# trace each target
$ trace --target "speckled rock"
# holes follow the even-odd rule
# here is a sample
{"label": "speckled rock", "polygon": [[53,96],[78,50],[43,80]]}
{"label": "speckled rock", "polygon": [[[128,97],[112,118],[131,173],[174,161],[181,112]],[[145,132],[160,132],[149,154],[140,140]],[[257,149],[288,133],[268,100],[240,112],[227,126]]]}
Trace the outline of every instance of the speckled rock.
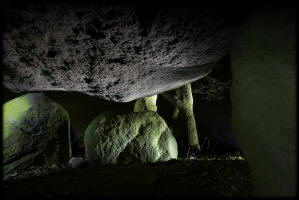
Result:
{"label": "speckled rock", "polygon": [[237,26],[226,22],[223,17],[203,6],[182,5],[176,6],[157,7],[149,12],[146,6],[107,4],[89,6],[85,5],[41,5],[21,6],[20,8],[7,6],[5,10],[5,18],[7,22],[3,28],[3,61],[5,66],[3,70],[4,77],[3,82],[5,87],[15,91],[42,91],[47,90],[76,91],[113,101],[126,102],[143,97],[152,95],[175,88],[196,80],[207,75],[212,69],[211,63],[215,62],[229,51],[229,46]]}
{"label": "speckled rock", "polygon": [[233,81],[231,90],[232,108],[232,128],[239,145],[248,161],[251,168],[255,186],[255,190],[254,195],[265,197],[295,197],[296,193],[296,135],[296,33],[296,24],[295,7],[291,7],[281,6],[268,8],[268,6],[253,13],[241,30],[239,38],[235,43],[231,55],[232,65]]}
{"label": "speckled rock", "polygon": [[67,166],[69,160],[71,155],[71,151],[69,129],[69,117],[67,112],[59,105],[41,93],[30,93],[8,101],[3,106],[3,164],[4,174],[15,173],[21,173],[33,167],[46,166],[50,167],[54,164],[60,166]]}
{"label": "speckled rock", "polygon": [[87,160],[92,164],[126,164],[134,162],[135,163],[151,163],[159,161],[166,161],[172,159],[176,159],[178,154],[177,143],[170,131],[166,123],[156,112],[149,111],[135,113],[119,114],[108,112],[101,113],[97,118],[95,118],[87,128],[85,132],[85,149]]}

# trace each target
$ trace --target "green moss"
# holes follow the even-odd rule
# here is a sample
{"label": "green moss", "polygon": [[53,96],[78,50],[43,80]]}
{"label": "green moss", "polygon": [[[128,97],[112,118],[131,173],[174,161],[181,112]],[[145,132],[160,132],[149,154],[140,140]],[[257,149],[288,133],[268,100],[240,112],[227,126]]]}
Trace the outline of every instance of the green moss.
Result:
{"label": "green moss", "polygon": [[[149,111],[135,113],[119,114],[108,112],[102,113],[91,122],[85,132],[85,147],[87,159],[92,163],[108,164],[127,163],[132,161],[137,162],[156,162],[157,160],[166,160],[177,157],[177,145],[175,140],[165,122],[156,112]],[[164,135],[163,145],[159,145],[159,141],[161,144],[161,135]],[[170,144],[173,146],[171,151],[168,150]],[[168,144],[168,140],[172,140],[173,141]],[[163,159],[161,157],[163,155]]]}
{"label": "green moss", "polygon": [[152,111],[156,112],[157,110],[156,102],[157,98],[157,95],[153,95],[153,96],[143,98],[136,100],[136,102],[134,106],[134,112],[151,111]]}
{"label": "green moss", "polygon": [[143,98],[145,99],[145,103],[147,110],[151,111],[155,111],[156,113],[157,109],[156,103],[157,99],[157,95],[152,95],[154,96],[148,97]]}
{"label": "green moss", "polygon": [[23,95],[23,96],[16,98],[7,102],[2,106],[3,110],[3,140],[9,136],[12,132],[10,131],[12,127],[13,123],[14,123],[24,117],[24,115],[23,113],[30,109],[32,105],[29,100],[27,95]]}
{"label": "green moss", "polygon": [[30,93],[7,102],[3,106],[3,125],[4,129],[3,146],[3,157],[4,173],[6,174],[14,171],[21,172],[33,166],[42,166],[46,163],[49,165],[54,164],[61,165],[67,165],[71,155],[70,134],[70,125],[68,113],[63,108],[41,93]]}

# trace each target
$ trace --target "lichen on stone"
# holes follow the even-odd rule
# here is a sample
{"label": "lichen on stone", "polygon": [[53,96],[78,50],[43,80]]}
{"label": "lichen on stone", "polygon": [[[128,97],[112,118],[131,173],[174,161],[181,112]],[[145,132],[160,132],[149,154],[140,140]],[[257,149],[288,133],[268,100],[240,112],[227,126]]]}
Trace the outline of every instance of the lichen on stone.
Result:
{"label": "lichen on stone", "polygon": [[69,127],[70,125],[68,113],[59,105],[41,93],[29,93],[6,102],[3,106],[3,156],[4,174],[15,172],[22,173],[32,167],[43,166],[47,165],[51,166],[52,164],[63,165],[67,164],[71,154]]}
{"label": "lichen on stone", "polygon": [[164,161],[177,158],[177,144],[166,123],[156,112],[150,111],[145,111],[145,112],[118,114],[111,112],[104,112],[94,119],[85,131],[85,147],[87,159],[91,164],[111,164],[122,163],[124,164],[134,162],[142,163]]}

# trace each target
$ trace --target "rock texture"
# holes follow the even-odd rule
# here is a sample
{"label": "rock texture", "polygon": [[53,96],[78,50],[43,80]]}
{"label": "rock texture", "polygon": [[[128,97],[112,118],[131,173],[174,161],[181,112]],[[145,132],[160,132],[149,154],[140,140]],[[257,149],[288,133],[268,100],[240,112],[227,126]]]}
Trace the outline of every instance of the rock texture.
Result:
{"label": "rock texture", "polygon": [[152,111],[157,112],[157,99],[158,95],[154,95],[152,96],[143,98],[136,100],[135,104],[134,105],[134,112],[140,112],[148,110],[148,111]]}
{"label": "rock texture", "polygon": [[220,16],[203,6],[184,5],[160,7],[147,11],[147,6],[107,4],[89,6],[83,5],[37,5],[14,7],[9,5],[5,9],[5,24],[3,28],[3,38],[4,86],[15,91],[42,91],[47,90],[76,91],[113,101],[126,102],[146,96],[150,96],[161,92],[175,88],[203,77],[211,71],[212,64],[228,52],[230,42],[236,29],[235,25],[229,23]]}
{"label": "rock texture", "polygon": [[233,132],[243,152],[248,160],[253,176],[255,184],[255,195],[260,196],[272,197],[285,196],[295,196],[296,192],[296,55],[296,37],[295,32],[296,26],[295,7],[291,8],[284,6],[260,9],[253,13],[241,30],[239,38],[234,45],[231,56],[232,64],[233,81],[231,90],[232,108],[232,124]]}
{"label": "rock texture", "polygon": [[54,164],[59,166],[63,165],[67,165],[71,155],[70,139],[69,132],[69,117],[67,112],[63,108],[41,93],[30,93],[6,102],[3,106],[3,162],[4,174],[6,175],[10,173],[20,173],[27,170],[31,167],[44,166],[46,165],[50,167]]}
{"label": "rock texture", "polygon": [[150,111],[124,114],[118,114],[111,112],[105,112],[101,114],[91,122],[91,123],[87,128],[85,134],[85,149],[87,160],[92,164],[99,164],[103,165],[108,164],[114,164],[118,163],[125,164],[134,162],[141,163],[151,163],[159,161],[166,161],[172,159],[176,159],[178,154],[177,143],[170,131],[166,123],[156,112]]}

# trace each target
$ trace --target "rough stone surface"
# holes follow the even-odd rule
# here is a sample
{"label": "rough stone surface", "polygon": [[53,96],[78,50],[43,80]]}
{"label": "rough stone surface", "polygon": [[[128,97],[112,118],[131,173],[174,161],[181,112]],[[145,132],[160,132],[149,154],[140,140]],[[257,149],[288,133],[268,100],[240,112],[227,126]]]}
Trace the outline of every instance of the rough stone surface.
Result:
{"label": "rough stone surface", "polygon": [[69,128],[69,117],[67,112],[63,108],[41,93],[30,93],[8,101],[3,106],[3,162],[4,174],[15,173],[20,173],[32,167],[42,166],[63,165],[67,165],[71,155]]}
{"label": "rough stone surface", "polygon": [[134,105],[134,112],[140,112],[148,110],[149,111],[155,111],[155,112],[157,111],[157,107],[156,103],[158,95],[154,95],[152,96],[143,98],[136,100],[135,104]]}
{"label": "rough stone surface", "polygon": [[152,95],[175,88],[203,77],[211,71],[212,65],[207,64],[215,62],[224,55],[228,53],[230,43],[237,26],[229,23],[216,13],[203,6],[176,6],[158,7],[148,12],[146,6],[106,4],[89,6],[83,5],[36,5],[15,7],[7,6],[5,10],[6,22],[3,28],[3,38],[4,86],[15,91],[42,91],[47,90],[76,91],[113,101],[126,102],[146,96]]}
{"label": "rough stone surface", "polygon": [[247,22],[242,28],[239,38],[234,45],[231,56],[232,64],[233,81],[231,90],[232,108],[232,124],[233,132],[243,152],[248,160],[253,176],[255,184],[255,195],[260,196],[274,197],[283,196],[295,196],[296,192],[296,82],[296,39],[295,28],[296,26],[295,9],[282,6],[278,8],[273,8],[259,9],[249,18]]}
{"label": "rough stone surface", "polygon": [[178,154],[177,143],[170,131],[166,123],[156,112],[149,111],[134,113],[118,114],[111,112],[106,112],[102,113],[96,118],[95,118],[87,128],[85,134],[85,149],[87,160],[92,164],[125,164],[134,162],[141,163],[151,163],[159,161],[166,161],[172,159],[176,159]]}

